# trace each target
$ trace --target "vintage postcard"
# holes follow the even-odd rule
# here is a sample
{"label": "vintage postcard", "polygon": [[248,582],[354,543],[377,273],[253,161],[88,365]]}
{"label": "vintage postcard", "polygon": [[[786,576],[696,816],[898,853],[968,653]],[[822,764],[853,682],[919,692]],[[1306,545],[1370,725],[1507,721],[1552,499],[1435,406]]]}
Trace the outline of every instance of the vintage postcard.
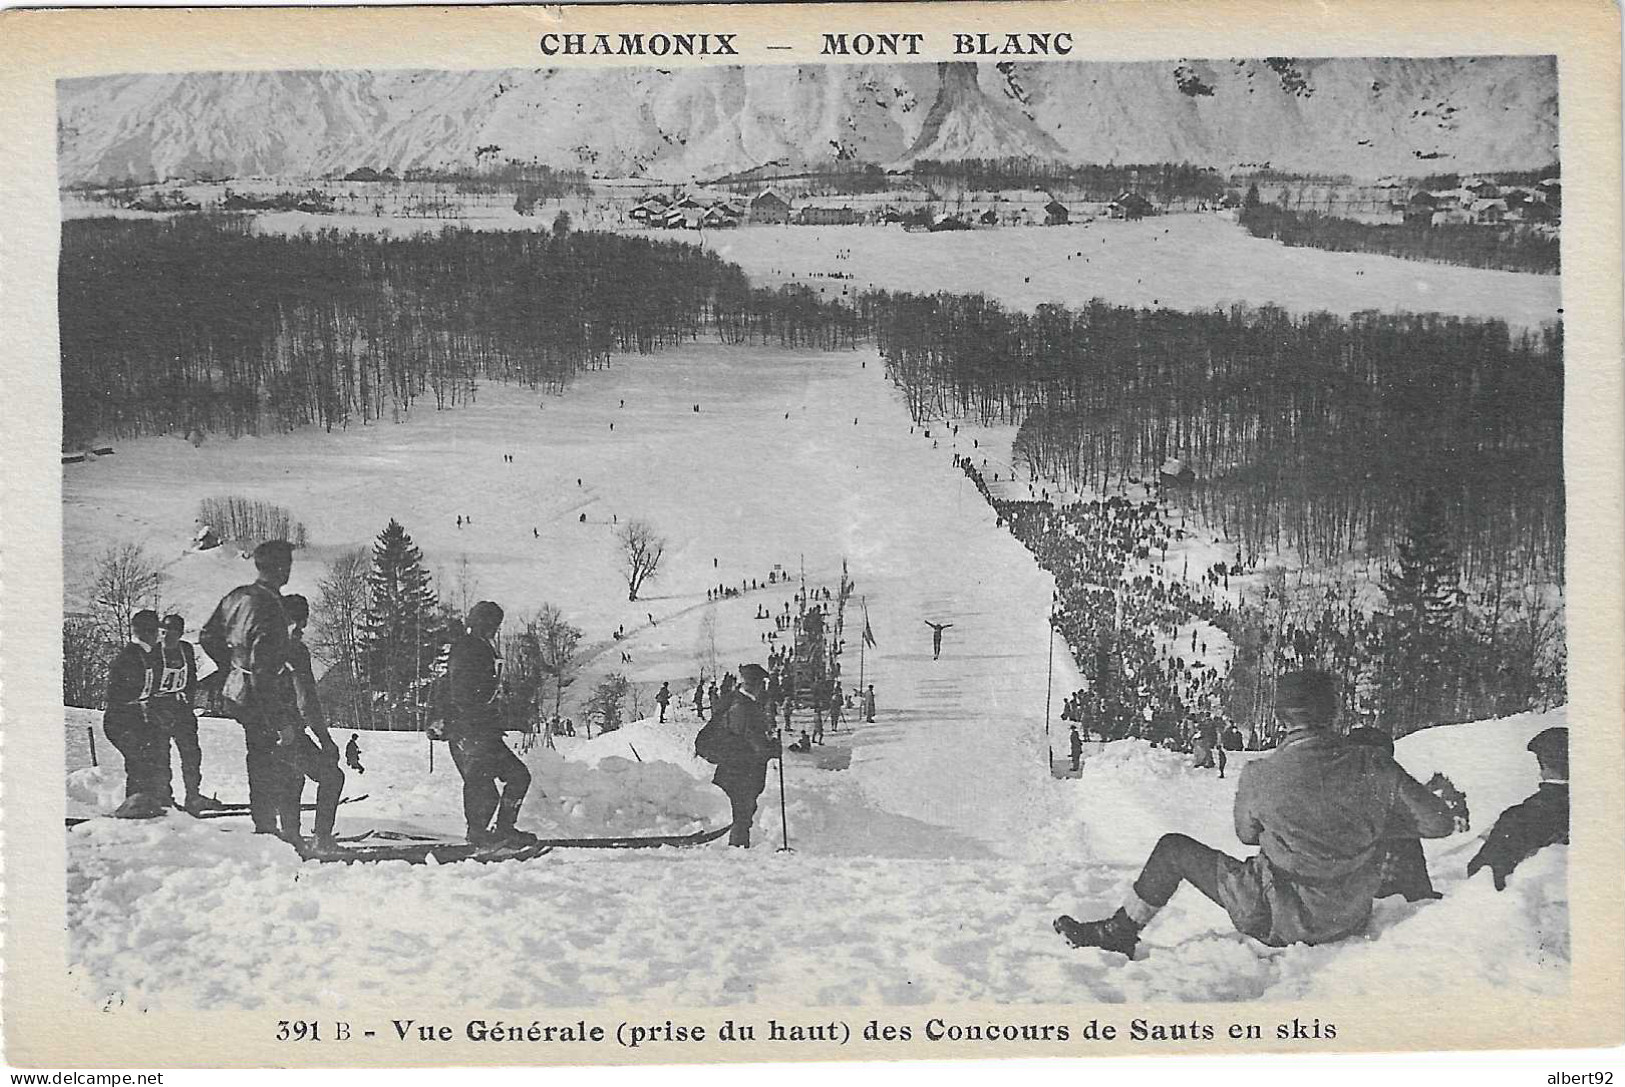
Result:
{"label": "vintage postcard", "polygon": [[1617,1046],[1622,1023],[1622,452],[1618,9],[1607,3],[1201,3],[9,11],[3,15],[0,299],[8,351],[4,549],[5,1046],[15,1065],[171,1067],[653,1063]]}

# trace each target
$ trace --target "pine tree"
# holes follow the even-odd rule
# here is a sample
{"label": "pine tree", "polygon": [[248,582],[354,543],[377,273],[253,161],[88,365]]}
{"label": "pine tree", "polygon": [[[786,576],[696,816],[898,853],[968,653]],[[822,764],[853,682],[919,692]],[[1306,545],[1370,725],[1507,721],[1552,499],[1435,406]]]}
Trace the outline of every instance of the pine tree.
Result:
{"label": "pine tree", "polygon": [[1397,736],[1415,726],[1419,714],[1432,718],[1449,704],[1455,684],[1447,681],[1446,671],[1463,606],[1459,558],[1449,543],[1444,510],[1436,493],[1429,491],[1417,504],[1408,519],[1405,539],[1398,544],[1396,565],[1383,580],[1391,626],[1388,685],[1392,693],[1388,707],[1402,719],[1391,722]]}
{"label": "pine tree", "polygon": [[367,576],[368,600],[360,647],[360,660],[363,684],[392,727],[413,727],[418,703],[445,640],[438,603],[420,552],[402,526],[392,519],[376,539]]}

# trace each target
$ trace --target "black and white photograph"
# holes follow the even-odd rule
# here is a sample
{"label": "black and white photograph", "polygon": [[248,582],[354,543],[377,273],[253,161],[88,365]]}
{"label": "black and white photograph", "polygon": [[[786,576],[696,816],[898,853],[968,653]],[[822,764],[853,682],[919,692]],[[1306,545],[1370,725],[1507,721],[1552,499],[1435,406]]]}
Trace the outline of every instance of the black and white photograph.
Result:
{"label": "black and white photograph", "polygon": [[[1572,716],[1566,422],[1564,145],[1555,54],[1080,56],[1070,33],[951,33],[930,60],[908,33],[824,32],[773,63],[733,59],[718,32],[541,33],[534,67],[264,67],[120,71],[55,81],[60,484],[65,988],[108,1019],[198,1011],[260,1013],[316,1032],[353,1006],[469,1008],[468,1041],[590,1042],[594,1009],[646,1011],[645,1060],[676,1040],[666,1007],[761,1015],[755,1041],[840,1044],[872,1021],[903,1023],[901,1040],[1061,1051],[1114,1005],[1170,1005],[1132,1028],[1134,1042],[1214,1041],[1182,1006],[1298,1004],[1304,1013],[1241,1044],[1337,1040],[1320,1006],[1359,1001],[1565,1001],[1580,969],[1571,908],[1570,733],[1621,724]],[[1086,1005],[1081,1020],[1023,1012]]]}

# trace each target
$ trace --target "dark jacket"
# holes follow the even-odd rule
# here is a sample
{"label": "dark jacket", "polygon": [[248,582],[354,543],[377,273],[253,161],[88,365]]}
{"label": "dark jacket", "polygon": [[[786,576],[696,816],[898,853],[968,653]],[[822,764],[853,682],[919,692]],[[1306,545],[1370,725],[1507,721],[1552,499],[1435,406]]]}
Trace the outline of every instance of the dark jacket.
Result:
{"label": "dark jacket", "polygon": [[1382,879],[1385,837],[1445,837],[1454,827],[1448,808],[1383,752],[1347,741],[1325,730],[1300,730],[1290,734],[1269,757],[1246,764],[1241,771],[1234,806],[1235,829],[1241,843],[1260,846],[1260,853],[1241,868],[1223,875],[1220,896],[1238,929],[1272,945],[1327,942],[1364,929]]}
{"label": "dark jacket", "polygon": [[230,590],[200,631],[199,643],[222,671],[222,676],[233,666],[247,671],[255,688],[268,689],[275,685],[287,662],[289,626],[278,591],[256,582]]}
{"label": "dark jacket", "polygon": [[138,643],[133,641],[120,648],[109,666],[106,705],[108,709],[132,710],[144,705],[156,690],[157,678],[154,655]]}
{"label": "dark jacket", "polygon": [[448,673],[452,711],[447,722],[448,734],[502,732],[502,720],[498,703],[500,695],[500,670],[499,659],[493,645],[485,639],[467,632],[452,643],[449,656]]}
{"label": "dark jacket", "polygon": [[1468,864],[1469,877],[1482,867],[1491,868],[1496,889],[1504,889],[1507,878],[1521,862],[1546,846],[1569,842],[1569,792],[1567,782],[1542,782],[1534,794],[1522,802],[1505,810],[1497,820],[1486,842]]}
{"label": "dark jacket", "polygon": [[741,688],[731,692],[719,723],[726,737],[713,781],[726,791],[750,791],[758,795],[765,786],[767,764],[780,752],[779,744],[763,705]]}

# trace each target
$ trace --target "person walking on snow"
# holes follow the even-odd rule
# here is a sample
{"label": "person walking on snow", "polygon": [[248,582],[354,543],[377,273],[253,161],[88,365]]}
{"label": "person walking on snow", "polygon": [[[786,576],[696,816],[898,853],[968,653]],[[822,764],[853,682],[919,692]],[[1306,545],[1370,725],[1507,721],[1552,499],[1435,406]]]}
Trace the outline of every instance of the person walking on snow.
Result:
{"label": "person walking on snow", "polygon": [[123,757],[127,797],[113,814],[123,818],[150,818],[160,816],[169,805],[165,798],[171,792],[168,741],[159,722],[154,720],[149,704],[157,683],[154,649],[159,639],[159,617],[155,611],[141,610],[132,617],[132,640],[121,648],[109,664],[103,730],[107,738]]}
{"label": "person walking on snow", "polygon": [[278,801],[286,778],[285,763],[276,750],[279,739],[291,739],[294,731],[294,708],[285,700],[285,685],[279,680],[288,662],[289,623],[282,607],[281,590],[291,575],[293,545],[283,539],[263,542],[252,553],[258,576],[254,582],[233,589],[221,601],[200,632],[199,644],[217,665],[221,696],[229,712],[243,727],[250,811],[255,833],[276,834],[278,827]]}
{"label": "person walking on snow", "polygon": [[292,594],[283,597],[283,608],[290,625],[285,699],[297,709],[298,725],[292,737],[282,739],[278,750],[287,765],[286,785],[278,806],[282,836],[290,841],[301,842],[301,806],[305,778],[317,784],[313,845],[318,852],[329,852],[336,847],[333,828],[345,780],[337,744],[330,735],[318,695],[309,652],[301,637],[309,616],[308,601],[302,595]]}
{"label": "person walking on snow", "polygon": [[172,740],[179,758],[184,791],[184,809],[191,813],[220,807],[219,802],[201,794],[201,750],[198,738],[198,723],[194,708],[197,685],[197,666],[193,646],[182,639],[184,620],[180,615],[171,614],[163,619],[161,639],[154,651],[158,680],[150,708],[160,728],[161,742],[167,744]]}
{"label": "person walking on snow", "polygon": [[1384,840],[1401,832],[1434,839],[1451,834],[1455,822],[1448,808],[1382,751],[1349,742],[1330,730],[1338,700],[1329,675],[1308,669],[1283,675],[1277,685],[1276,712],[1285,732],[1279,746],[1268,757],[1248,764],[1241,773],[1234,804],[1235,831],[1242,844],[1260,846],[1260,852],[1243,862],[1180,833],[1160,838],[1121,907],[1108,918],[1083,923],[1063,914],[1052,927],[1075,947],[1095,947],[1133,957],[1141,932],[1185,881],[1226,909],[1236,929],[1270,946],[1331,943],[1365,930],[1383,877]]}
{"label": "person walking on snow", "polygon": [[655,699],[659,708],[659,723],[665,723],[668,705],[672,697],[669,686],[669,682],[663,681]]}
{"label": "person walking on snow", "polygon": [[535,836],[516,828],[517,817],[532,780],[529,769],[505,744],[500,702],[502,662],[493,643],[504,617],[502,609],[492,601],[479,601],[468,611],[466,632],[451,645],[447,676],[452,707],[445,729],[453,760],[463,781],[463,803],[468,843],[480,847],[527,846],[535,843]]}
{"label": "person walking on snow", "polygon": [[943,632],[955,624],[950,623],[940,624],[925,620],[926,625],[932,628],[933,661],[939,659],[941,648]]}
{"label": "person walking on snow", "polygon": [[357,735],[352,733],[345,749],[345,761],[347,766],[358,774],[364,774],[365,770],[361,760],[361,754]]}

